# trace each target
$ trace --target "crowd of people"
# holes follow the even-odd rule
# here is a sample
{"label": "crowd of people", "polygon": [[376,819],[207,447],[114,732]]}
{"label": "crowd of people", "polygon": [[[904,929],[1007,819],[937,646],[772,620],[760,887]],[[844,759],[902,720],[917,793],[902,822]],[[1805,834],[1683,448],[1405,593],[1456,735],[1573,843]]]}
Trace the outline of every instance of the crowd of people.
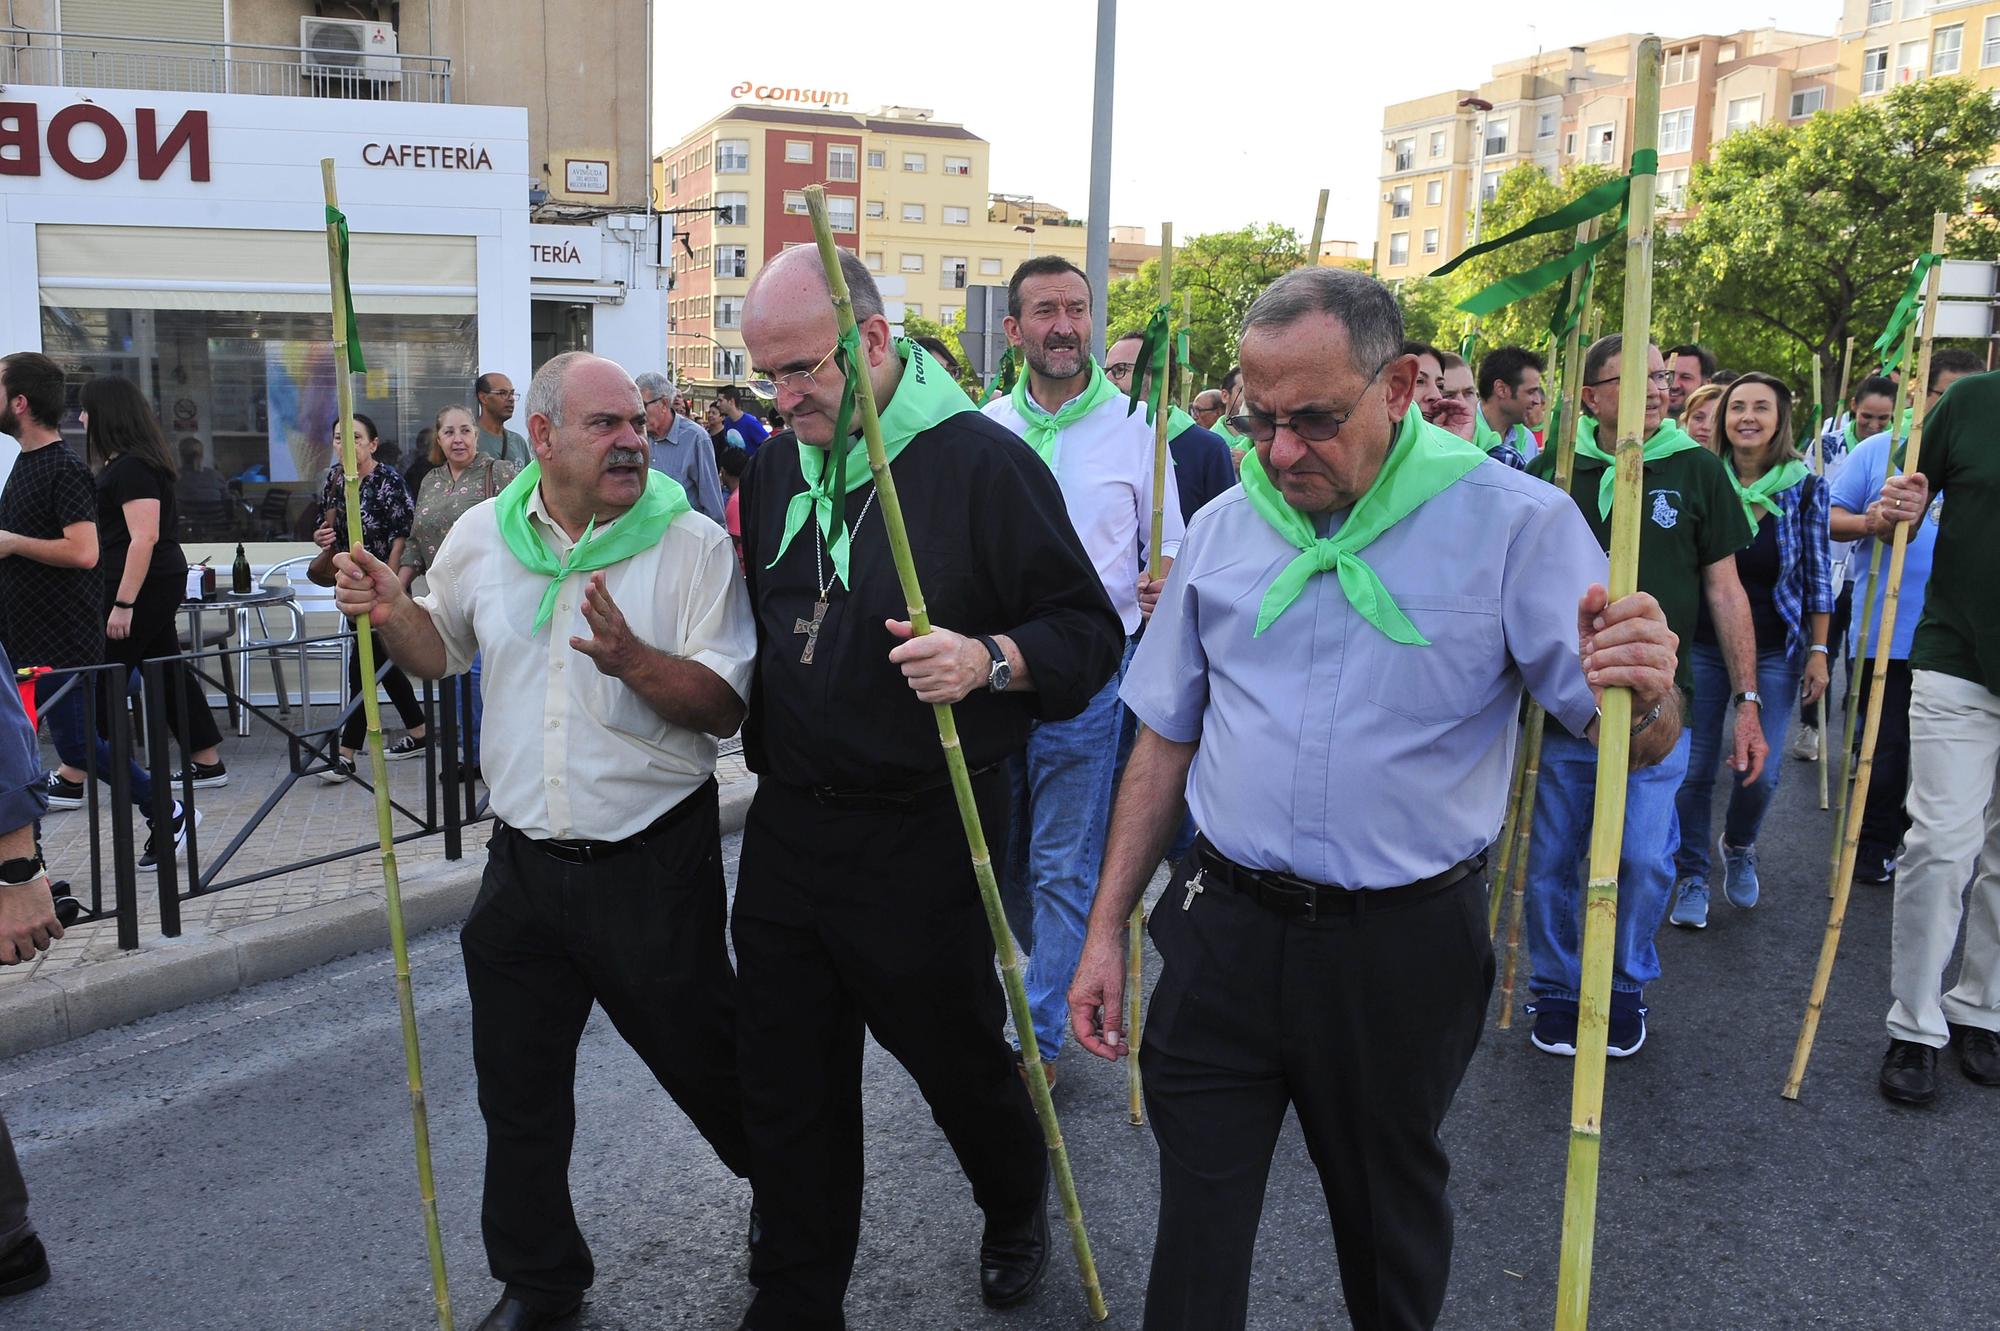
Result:
{"label": "crowd of people", "polygon": [[[364,541],[339,537],[340,474],[328,475],[315,576],[378,632],[399,708],[417,679],[476,673],[513,703],[480,722],[480,763],[498,825],[462,939],[487,1152],[482,1232],[501,1295],[482,1331],[528,1331],[570,1316],[597,1274],[568,1192],[576,1045],[596,1001],[732,1172],[752,1182],[748,1328],[837,1328],[861,1233],[863,1031],[911,1072],[985,1215],[976,1278],[995,1308],[1033,1296],[1049,1256],[1047,1166],[930,704],[949,703],[1025,973],[1034,1044],[1052,1087],[1066,1046],[1122,1058],[1127,920],[1163,861],[1172,873],[1149,924],[1162,963],[1138,1053],[1162,1172],[1145,1326],[1209,1330],[1244,1326],[1265,1178],[1287,1110],[1295,1112],[1324,1185],[1348,1310],[1357,1328],[1428,1328],[1442,1307],[1452,1236],[1440,1126],[1482,1032],[1494,976],[1485,857],[1502,824],[1524,699],[1548,713],[1526,877],[1531,1043],[1552,1056],[1577,1052],[1583,883],[1605,688],[1634,694],[1608,1053],[1643,1049],[1661,926],[1706,927],[1713,880],[1738,912],[1761,901],[1757,845],[1795,715],[1816,725],[1837,639],[1850,671],[1868,646],[1841,607],[1883,596],[1867,547],[1914,523],[1858,876],[1895,887],[1894,1003],[1878,1086],[1893,1101],[1929,1103],[1946,1043],[1971,1082],[2000,1086],[2000,605],[2000,460],[1980,436],[2000,380],[1957,351],[1932,355],[1920,471],[1893,477],[1895,381],[1869,376],[1823,426],[1798,426],[1782,379],[1720,369],[1702,347],[1592,342],[1582,359],[1570,493],[1557,489],[1547,362],[1527,347],[1494,347],[1474,362],[1407,339],[1390,291],[1364,274],[1312,267],[1276,280],[1246,313],[1238,367],[1166,423],[1172,462],[1157,493],[1141,335],[1114,329],[1099,363],[1096,292],[1066,259],[1031,258],[1010,278],[1005,329],[1024,366],[1012,389],[975,408],[944,348],[895,337],[866,266],[843,255],[859,350],[844,357],[816,252],[778,254],[750,284],[742,330],[775,430],[733,389],[700,410],[666,376],[571,352],[537,370],[515,435],[512,383],[495,374],[435,419],[428,472],[414,488],[358,446]],[[36,463],[24,488],[61,494],[37,546],[0,545],[0,578],[22,563],[102,581],[106,639],[133,637],[161,546],[148,511],[172,465],[92,417],[103,474]],[[851,375],[868,379],[933,629],[915,636],[864,449],[836,436]],[[1638,592],[1613,602],[1605,590],[1623,381],[1645,376]],[[718,739],[740,732],[759,785],[745,823],[733,911],[725,898],[715,772]],[[46,446],[61,371],[21,355],[3,361],[8,430]],[[1959,985],[1939,990],[1973,882]],[[23,955],[60,932],[39,923],[0,940]],[[1712,847],[1709,811],[1719,767],[1732,788]]]}

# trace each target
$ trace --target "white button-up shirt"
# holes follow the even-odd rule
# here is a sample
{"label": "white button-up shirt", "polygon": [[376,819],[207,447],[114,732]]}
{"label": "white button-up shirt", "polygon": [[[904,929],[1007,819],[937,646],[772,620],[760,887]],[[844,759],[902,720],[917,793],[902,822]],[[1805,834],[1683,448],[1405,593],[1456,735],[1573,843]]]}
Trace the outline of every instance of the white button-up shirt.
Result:
{"label": "white button-up shirt", "polygon": [[[630,687],[605,675],[568,640],[593,636],[581,610],[590,573],[573,573],[561,583],[552,619],[537,634],[530,631],[548,581],[519,564],[498,529],[496,500],[473,507],[453,525],[428,575],[428,592],[416,602],[429,613],[445,646],[448,673],[463,673],[481,650],[484,712],[480,757],[494,815],[531,838],[618,840],[639,832],[711,778],[718,750],[713,737],[667,722]],[[638,639],[652,647],[708,667],[747,700],[756,647],[754,622],[728,534],[697,512],[678,515],[656,545],[604,569],[607,589]],[[544,508],[539,488],[528,503],[528,518],[560,559],[574,544]]]}
{"label": "white button-up shirt", "polygon": [[[1053,465],[1072,523],[1129,635],[1137,631],[1141,623],[1136,584],[1147,557],[1153,507],[1154,431],[1143,410],[1127,415],[1128,398],[1120,393],[1062,431],[1055,446]],[[1166,470],[1161,555],[1171,560],[1179,552],[1184,524],[1172,464]],[[1025,439],[1029,428],[1008,394],[984,406],[983,413]]]}

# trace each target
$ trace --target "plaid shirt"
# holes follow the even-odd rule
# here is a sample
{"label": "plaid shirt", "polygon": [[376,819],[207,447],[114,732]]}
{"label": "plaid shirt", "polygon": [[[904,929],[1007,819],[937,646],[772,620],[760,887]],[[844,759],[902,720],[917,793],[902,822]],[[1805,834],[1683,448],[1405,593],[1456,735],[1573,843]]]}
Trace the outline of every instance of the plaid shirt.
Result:
{"label": "plaid shirt", "polygon": [[1772,497],[1778,505],[1777,526],[1781,573],[1773,592],[1774,604],[1789,629],[1788,656],[1799,660],[1805,656],[1811,641],[1808,615],[1816,613],[1832,614],[1836,600],[1828,533],[1829,506],[1827,485],[1820,477],[1809,475],[1799,484]]}
{"label": "plaid shirt", "polygon": [[1528,459],[1521,450],[1508,443],[1504,442],[1487,449],[1487,456],[1515,470],[1526,472]]}

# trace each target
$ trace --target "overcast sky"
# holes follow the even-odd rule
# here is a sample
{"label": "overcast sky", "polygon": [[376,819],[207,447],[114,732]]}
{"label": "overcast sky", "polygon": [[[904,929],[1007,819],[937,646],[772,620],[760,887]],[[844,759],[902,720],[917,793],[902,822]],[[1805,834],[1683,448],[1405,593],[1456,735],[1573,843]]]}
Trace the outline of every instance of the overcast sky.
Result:
{"label": "overcast sky", "polygon": [[[1162,219],[1183,236],[1275,219],[1308,234],[1318,188],[1332,189],[1326,237],[1373,242],[1383,106],[1485,79],[1494,63],[1627,31],[1670,13],[1675,36],[1768,25],[1831,35],[1840,19],[1837,0],[1686,0],[1662,7],[1598,0],[1541,0],[1529,6],[1442,0],[1438,3],[1322,6],[1290,0],[1123,0],[1119,7],[1110,223],[1143,226],[1154,240]],[[962,123],[992,144],[990,186],[995,191],[1035,195],[1084,216],[1088,207],[1095,0],[1033,0],[988,4],[839,4],[766,0],[735,10],[704,9],[690,31],[660,9],[663,41],[656,91],[657,143],[668,144],[729,103],[731,87],[741,81],[847,92],[852,109],[898,104],[932,108],[940,119]],[[726,34],[738,20],[749,25],[738,42]]]}

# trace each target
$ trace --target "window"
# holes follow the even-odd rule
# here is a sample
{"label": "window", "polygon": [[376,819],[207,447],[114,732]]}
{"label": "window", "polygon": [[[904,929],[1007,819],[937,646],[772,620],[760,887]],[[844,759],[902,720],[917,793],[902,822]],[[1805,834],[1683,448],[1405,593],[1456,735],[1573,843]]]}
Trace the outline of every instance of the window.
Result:
{"label": "window", "polygon": [[969,176],[971,172],[971,163],[970,158],[946,156],[943,160],[943,174],[954,176]]}
{"label": "window", "polygon": [[979,266],[979,271],[982,276],[999,276],[1002,272],[1002,261],[997,258],[981,258]]}
{"label": "window", "polygon": [[927,168],[927,158],[925,154],[919,153],[905,152],[902,157],[902,171],[913,173],[924,173]]}
{"label": "window", "polygon": [[1493,202],[1497,194],[1498,184],[1503,173],[1498,169],[1492,169],[1484,172],[1482,176],[1481,189],[1481,195],[1483,200],[1488,203]]}
{"label": "window", "polygon": [[1430,133],[1429,140],[1429,158],[1434,159],[1439,159],[1445,156],[1447,141],[1447,132],[1442,130],[1435,130]]}
{"label": "window", "polygon": [[923,317],[925,307],[919,302],[905,302],[904,307],[905,317]]}
{"label": "window", "polygon": [[968,260],[964,257],[947,256],[941,261],[941,286],[947,289],[964,289],[968,284]]}
{"label": "window", "polygon": [[1738,45],[1732,42],[1723,44],[1718,50],[1718,64],[1732,62],[1738,58]]}
{"label": "window", "polygon": [[1438,228],[1426,228],[1422,234],[1423,253],[1427,255],[1437,253],[1440,233]]}
{"label": "window", "polygon": [[748,225],[749,194],[743,192],[722,192],[715,195],[716,219],[718,225]]}
{"label": "window", "polygon": [[877,200],[867,201],[865,213],[866,218],[870,220],[883,220],[886,215],[884,202]]}
{"label": "window", "polygon": [[1868,0],[1867,25],[1871,27],[1891,21],[1893,14],[1893,0]]}
{"label": "window", "polygon": [[1669,53],[1664,60],[1663,83],[1669,85],[1698,80],[1700,64],[1699,47],[1679,50]]}
{"label": "window", "polygon": [[2000,64],[2000,15],[1985,19],[1983,30],[1980,62],[1982,67]]}
{"label": "window", "polygon": [[901,210],[901,220],[906,223],[923,223],[925,219],[925,205],[918,203],[903,203]]}
{"label": "window", "polygon": [[1615,124],[1603,123],[1590,126],[1586,134],[1586,161],[1592,163],[1607,164],[1615,161]]}
{"label": "window", "polygon": [[804,215],[808,212],[803,191],[785,191],[783,195],[783,212],[789,215]]}
{"label": "window", "polygon": [[1440,206],[1442,203],[1444,183],[1442,179],[1432,179],[1426,183],[1426,206]]}
{"label": "window", "polygon": [[882,252],[869,252],[864,255],[864,262],[869,271],[878,272],[882,271],[883,257]]}
{"label": "window", "polygon": [[1412,138],[1401,138],[1392,142],[1392,150],[1394,157],[1393,170],[1399,172],[1411,169],[1414,159],[1416,141]]}
{"label": "window", "polygon": [[1728,102],[1725,136],[1755,125],[1762,119],[1762,96],[1733,99]]}
{"label": "window", "polygon": [[787,140],[784,160],[789,163],[810,163],[812,159],[812,145],[810,141],[794,140]]}
{"label": "window", "polygon": [[837,232],[852,232],[856,230],[856,200],[850,196],[827,195],[826,202],[830,229]]}
{"label": "window", "polygon": [[829,145],[827,152],[827,177],[829,181],[839,181],[852,182],[858,179],[856,163],[856,149],[851,145]]}
{"label": "window", "polygon": [[1658,151],[1663,154],[1687,151],[1691,148],[1694,113],[1692,107],[1661,112]]}
{"label": "window", "polygon": [[714,378],[733,382],[744,377],[746,370],[746,357],[744,352],[718,347],[713,349],[712,369]]}
{"label": "window", "polygon": [[715,258],[716,276],[720,278],[743,278],[747,276],[747,246],[735,245],[727,245],[715,247]]}
{"label": "window", "polygon": [[1659,171],[1657,176],[1656,201],[1659,208],[1668,212],[1677,212],[1684,209],[1690,172],[1688,168],[1683,167]]}
{"label": "window", "polygon": [[1390,234],[1389,243],[1389,257],[1388,262],[1390,266],[1402,266],[1407,264],[1409,259],[1409,236],[1407,232],[1399,232]]}
{"label": "window", "polygon": [[716,159],[715,170],[717,174],[747,173],[750,169],[749,154],[749,141],[745,139],[719,140],[716,146]]}
{"label": "window", "polygon": [[1906,19],[1920,17],[1929,7],[1928,0],[1903,0],[1902,7],[1902,17]]}
{"label": "window", "polygon": [[954,323],[959,313],[959,307],[948,305],[941,305],[939,309],[938,320],[941,324],[948,326]]}
{"label": "window", "polygon": [[1795,119],[1805,118],[1823,109],[1825,98],[1825,89],[1820,86],[1796,91],[1791,95],[1789,107],[1789,118]]}
{"label": "window", "polygon": [[719,296],[714,299],[714,326],[719,329],[734,329],[740,327],[743,298],[738,296]]}
{"label": "window", "polygon": [[1546,139],[1555,137],[1557,126],[1557,113],[1553,111],[1543,111],[1538,116],[1537,139]]}
{"label": "window", "polygon": [[1934,42],[1930,72],[1934,75],[1953,75],[1960,71],[1964,30],[1962,24],[1936,29],[1933,34]]}
{"label": "window", "polygon": [[1511,121],[1504,119],[1496,122],[1488,120],[1485,130],[1484,152],[1489,156],[1505,155],[1509,150]]}
{"label": "window", "polygon": [[881,150],[869,150],[866,155],[866,163],[868,168],[872,170],[880,170],[885,168],[885,152]]}
{"label": "window", "polygon": [[1564,152],[1565,156],[1574,157],[1576,150],[1576,134],[1573,132],[1565,136],[1565,141]]}
{"label": "window", "polygon": [[900,271],[907,273],[919,273],[924,271],[924,259],[921,254],[903,253],[900,257]]}
{"label": "window", "polygon": [[1896,82],[1900,84],[1909,82],[1921,76],[1927,64],[1928,41],[1923,39],[1901,42],[1897,47]]}
{"label": "window", "polygon": [[1391,218],[1396,219],[1406,218],[1411,215],[1412,189],[1410,184],[1395,186],[1392,192]]}
{"label": "window", "polygon": [[947,225],[969,225],[970,218],[969,207],[948,205],[943,207],[943,222]]}
{"label": "window", "polygon": [[1865,50],[1863,55],[1860,91],[1862,95],[1883,93],[1887,85],[1888,47],[1878,47]]}

